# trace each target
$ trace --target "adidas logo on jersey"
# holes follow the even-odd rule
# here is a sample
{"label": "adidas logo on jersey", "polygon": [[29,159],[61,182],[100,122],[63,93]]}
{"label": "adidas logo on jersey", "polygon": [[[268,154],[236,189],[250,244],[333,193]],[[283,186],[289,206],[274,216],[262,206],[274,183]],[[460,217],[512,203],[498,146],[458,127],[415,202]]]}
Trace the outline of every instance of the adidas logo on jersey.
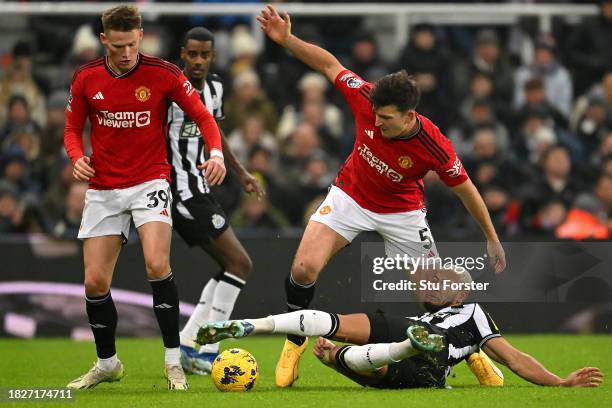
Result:
{"label": "adidas logo on jersey", "polygon": [[163,209],[160,213],[160,215],[167,216],[169,216],[169,214],[167,210],[165,209]]}
{"label": "adidas logo on jersey", "polygon": [[367,130],[366,128],[365,132],[367,136],[371,139],[375,138],[374,137],[374,131],[372,130]]}
{"label": "adidas logo on jersey", "polygon": [[95,94],[97,95],[94,95],[92,99],[97,100],[103,100],[105,99],[101,91],[99,91]]}

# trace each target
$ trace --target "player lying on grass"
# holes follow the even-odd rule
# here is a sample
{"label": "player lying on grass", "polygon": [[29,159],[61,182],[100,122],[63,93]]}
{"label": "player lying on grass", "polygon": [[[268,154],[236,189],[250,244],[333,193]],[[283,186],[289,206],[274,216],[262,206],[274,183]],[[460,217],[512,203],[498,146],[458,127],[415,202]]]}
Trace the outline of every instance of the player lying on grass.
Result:
{"label": "player lying on grass", "polygon": [[[563,379],[552,373],[533,357],[513,347],[500,333],[495,323],[483,307],[476,303],[464,303],[470,292],[450,290],[443,291],[424,291],[417,294],[428,312],[416,317],[403,317],[387,315],[383,313],[339,315],[315,310],[303,310],[257,319],[233,320],[206,324],[199,330],[197,342],[201,344],[216,342],[226,338],[235,338],[255,334],[268,334],[272,333],[319,336],[312,351],[321,362],[361,385],[382,388],[443,387],[452,367],[480,349],[488,356],[509,368],[522,378],[535,384],[547,386],[586,387],[597,387],[603,382],[603,375],[597,367],[580,368]],[[432,280],[468,283],[472,281],[468,272],[448,268],[429,271],[427,276]],[[354,344],[338,346],[327,339],[333,339]],[[492,374],[502,376],[501,372],[495,368]]]}

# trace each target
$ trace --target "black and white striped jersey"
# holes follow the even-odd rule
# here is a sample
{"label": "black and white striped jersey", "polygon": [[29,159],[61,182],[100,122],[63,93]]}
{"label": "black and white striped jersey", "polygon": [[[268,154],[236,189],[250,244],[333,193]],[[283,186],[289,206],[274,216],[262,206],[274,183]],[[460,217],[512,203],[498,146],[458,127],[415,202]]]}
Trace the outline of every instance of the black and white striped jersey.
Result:
{"label": "black and white striped jersey", "polygon": [[499,329],[487,312],[477,302],[455,307],[447,307],[434,313],[426,313],[417,317],[410,317],[411,320],[415,320],[430,324],[441,330],[445,335],[448,345],[448,366],[446,372],[450,373],[450,368],[458,363],[474,352],[477,352],[486,342],[492,338],[501,336]]}
{"label": "black and white striped jersey", "polygon": [[[198,194],[205,194],[211,192],[207,182],[197,167],[205,161],[205,144],[197,124],[183,112],[177,104],[172,103],[168,110],[168,160],[172,168],[172,181],[171,186],[175,199],[186,200]],[[204,104],[212,115],[218,120],[222,120],[224,116],[223,109],[223,85],[217,74],[208,74],[202,91],[198,91]]]}

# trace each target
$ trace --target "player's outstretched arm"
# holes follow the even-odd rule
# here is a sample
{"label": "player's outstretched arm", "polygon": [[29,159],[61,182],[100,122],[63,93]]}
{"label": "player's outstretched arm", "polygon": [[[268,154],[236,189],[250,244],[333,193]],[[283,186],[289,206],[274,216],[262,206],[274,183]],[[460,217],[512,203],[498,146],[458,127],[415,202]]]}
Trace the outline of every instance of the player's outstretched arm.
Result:
{"label": "player's outstretched arm", "polygon": [[323,74],[333,83],[340,72],[345,69],[336,58],[330,53],[322,48],[312,44],[306,43],[291,33],[291,24],[290,17],[286,11],[281,18],[274,6],[268,5],[257,18],[263,31],[275,42],[288,50],[297,58],[315,70]]}
{"label": "player's outstretched arm", "polygon": [[500,273],[505,269],[506,265],[505,253],[493,225],[487,208],[480,194],[470,179],[452,188],[453,192],[459,197],[468,211],[479,225],[487,239],[487,250],[490,262],[496,273]]}
{"label": "player's outstretched arm", "polygon": [[533,357],[515,348],[506,340],[502,337],[497,337],[488,341],[483,347],[484,352],[498,362],[505,365],[518,375],[524,379],[535,384],[546,386],[581,387],[598,387],[603,381],[603,374],[598,368],[592,367],[584,367],[573,372],[565,378],[561,378],[547,370],[542,364]]}

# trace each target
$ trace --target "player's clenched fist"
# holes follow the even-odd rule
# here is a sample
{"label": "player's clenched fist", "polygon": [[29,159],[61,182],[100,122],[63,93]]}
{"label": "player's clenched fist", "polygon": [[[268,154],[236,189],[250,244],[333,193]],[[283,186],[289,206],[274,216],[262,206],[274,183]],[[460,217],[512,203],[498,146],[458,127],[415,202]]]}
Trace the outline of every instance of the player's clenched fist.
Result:
{"label": "player's clenched fist", "polygon": [[199,170],[204,171],[204,176],[210,185],[212,186],[220,184],[224,179],[226,174],[226,170],[223,158],[216,156],[211,158],[201,165],[197,166]]}
{"label": "player's clenched fist", "polygon": [[73,175],[77,180],[82,181],[89,181],[89,179],[95,175],[95,171],[90,165],[91,160],[88,156],[83,156],[74,163],[73,168]]}

